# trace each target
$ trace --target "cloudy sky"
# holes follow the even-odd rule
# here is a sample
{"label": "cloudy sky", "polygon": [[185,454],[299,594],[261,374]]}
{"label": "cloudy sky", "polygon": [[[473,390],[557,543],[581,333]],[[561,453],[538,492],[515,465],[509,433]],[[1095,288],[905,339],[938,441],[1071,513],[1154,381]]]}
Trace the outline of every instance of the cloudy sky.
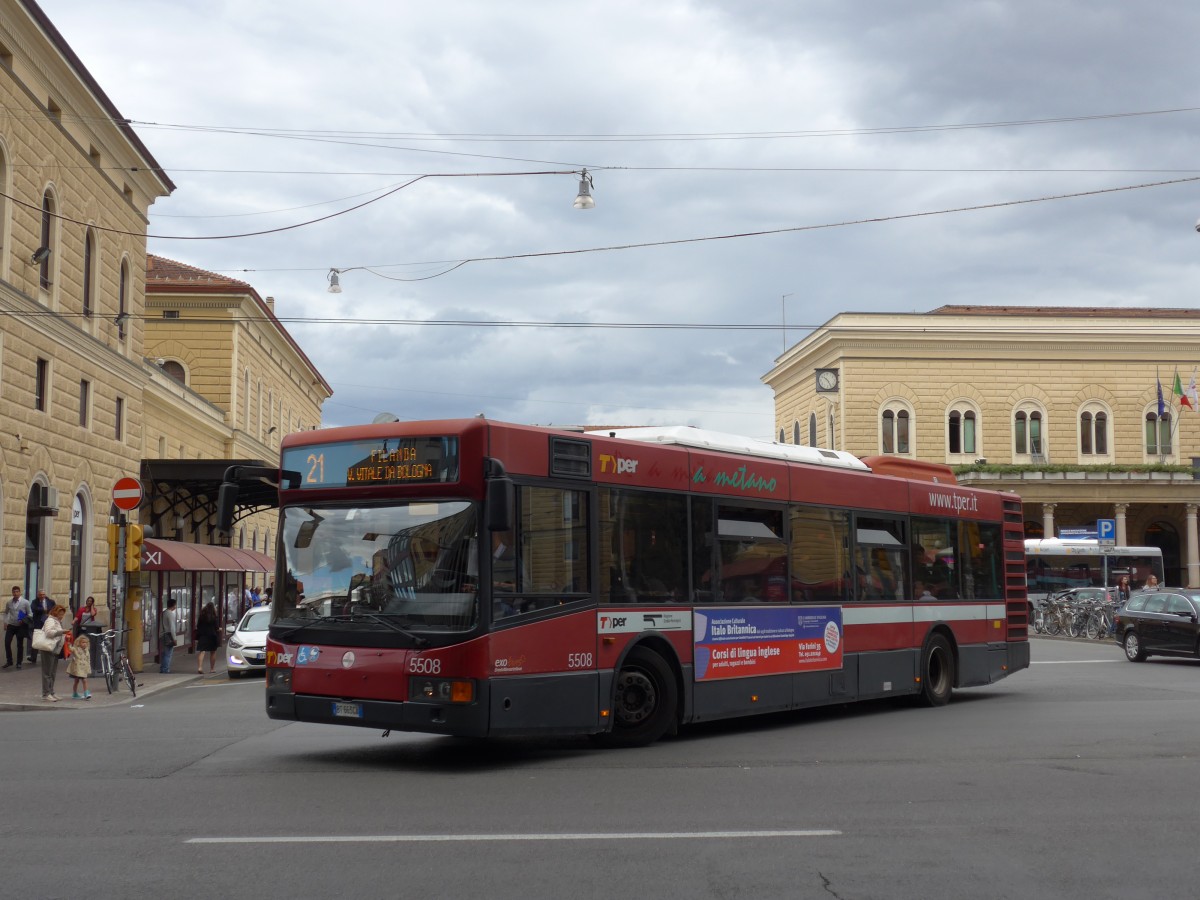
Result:
{"label": "cloudy sky", "polygon": [[[151,210],[152,235],[211,235],[212,241],[150,239],[150,252],[245,280],[266,296],[336,392],[325,408],[326,425],[362,423],[385,411],[406,419],[477,415],[538,424],[689,424],[769,439],[773,432],[772,396],[760,380],[786,346],[839,312],[926,311],[946,303],[1199,307],[1200,267],[1200,179],[1200,6],[1175,0],[1145,6],[1123,0],[861,3],[830,0],[575,2],[568,0],[292,1],[43,0],[43,8],[178,187]],[[583,167],[594,175],[594,210],[571,208]],[[341,295],[325,291],[329,268],[344,269]],[[264,236],[229,238],[321,218],[325,221]]]}

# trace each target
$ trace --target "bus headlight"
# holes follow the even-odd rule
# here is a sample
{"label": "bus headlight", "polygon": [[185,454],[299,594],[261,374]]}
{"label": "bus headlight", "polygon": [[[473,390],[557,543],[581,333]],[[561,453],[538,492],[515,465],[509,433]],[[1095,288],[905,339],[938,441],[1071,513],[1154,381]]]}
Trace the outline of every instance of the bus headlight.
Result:
{"label": "bus headlight", "polygon": [[269,668],[267,671],[267,687],[279,690],[291,692],[291,687],[292,669],[286,668]]}
{"label": "bus headlight", "polygon": [[410,682],[409,701],[445,703],[469,703],[475,700],[474,684],[472,680],[451,679],[412,678]]}

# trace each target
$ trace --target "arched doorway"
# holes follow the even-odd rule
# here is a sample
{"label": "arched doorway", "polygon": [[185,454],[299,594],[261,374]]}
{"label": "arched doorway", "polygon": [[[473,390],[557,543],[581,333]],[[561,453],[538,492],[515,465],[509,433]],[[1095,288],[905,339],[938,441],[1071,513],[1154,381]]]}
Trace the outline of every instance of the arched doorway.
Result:
{"label": "arched doorway", "polygon": [[84,580],[84,548],[88,546],[87,533],[87,516],[85,499],[82,494],[76,494],[72,505],[70,543],[70,568],[68,602],[72,612],[77,610],[81,602]]}
{"label": "arched doorway", "polygon": [[48,542],[47,517],[52,514],[48,494],[49,488],[35,482],[31,487],[27,502],[24,559],[24,588],[26,597],[32,597],[39,588],[50,591],[50,586],[47,582],[47,573],[43,563]]}
{"label": "arched doorway", "polygon": [[1146,528],[1143,541],[1144,546],[1159,547],[1162,552],[1165,577],[1168,585],[1185,585],[1187,581],[1187,573],[1182,563],[1178,531],[1171,523],[1156,520]]}

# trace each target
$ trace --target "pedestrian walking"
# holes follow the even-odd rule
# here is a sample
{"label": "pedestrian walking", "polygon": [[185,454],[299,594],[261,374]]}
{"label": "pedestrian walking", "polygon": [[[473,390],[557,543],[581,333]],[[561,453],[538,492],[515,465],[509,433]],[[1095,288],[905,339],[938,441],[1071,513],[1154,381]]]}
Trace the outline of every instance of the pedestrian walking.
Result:
{"label": "pedestrian walking", "polygon": [[25,644],[29,637],[28,623],[30,619],[31,607],[28,599],[23,596],[21,587],[13,585],[11,599],[6,604],[4,613],[5,633],[5,650],[6,662],[2,668],[11,668],[14,664],[12,643],[16,640],[16,668],[21,669],[25,654]]}
{"label": "pedestrian walking", "polygon": [[[45,590],[39,588],[36,593],[35,598],[31,603],[32,630],[38,630],[43,628],[47,618],[56,604],[46,596]],[[38,657],[38,652],[30,642],[28,661],[36,664]]]}
{"label": "pedestrian walking", "polygon": [[196,641],[198,674],[203,674],[204,656],[207,652],[209,659],[209,673],[215,671],[215,661],[216,653],[220,645],[219,622],[214,604],[210,601],[203,608],[197,619],[196,634]]}
{"label": "pedestrian walking", "polygon": [[177,601],[173,598],[167,598],[166,607],[162,612],[160,622],[160,674],[170,674],[173,650],[176,645],[175,631],[176,627],[176,605]]}
{"label": "pedestrian walking", "polygon": [[55,605],[50,612],[41,631],[48,644],[47,648],[42,650],[40,657],[42,680],[42,700],[50,702],[58,702],[59,698],[54,693],[56,672],[64,641],[64,632],[61,622],[68,610],[65,606]]}
{"label": "pedestrian walking", "polygon": [[73,691],[73,699],[91,700],[91,694],[88,688],[88,679],[91,670],[90,649],[90,638],[85,634],[81,634],[73,642],[69,661],[67,667],[67,673],[74,678]]}

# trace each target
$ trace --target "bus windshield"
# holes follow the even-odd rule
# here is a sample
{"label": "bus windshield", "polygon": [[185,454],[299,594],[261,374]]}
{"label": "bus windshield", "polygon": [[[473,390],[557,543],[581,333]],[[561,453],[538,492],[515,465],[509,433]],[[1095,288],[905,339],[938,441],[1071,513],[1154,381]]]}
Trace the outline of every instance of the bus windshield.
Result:
{"label": "bus windshield", "polygon": [[291,507],[283,509],[280,532],[281,551],[284,559],[284,587],[274,602],[274,622],[317,625],[312,619],[335,621],[339,627],[416,632],[461,632],[471,630],[478,621],[477,516],[475,505],[462,501],[406,502],[389,505]]}

